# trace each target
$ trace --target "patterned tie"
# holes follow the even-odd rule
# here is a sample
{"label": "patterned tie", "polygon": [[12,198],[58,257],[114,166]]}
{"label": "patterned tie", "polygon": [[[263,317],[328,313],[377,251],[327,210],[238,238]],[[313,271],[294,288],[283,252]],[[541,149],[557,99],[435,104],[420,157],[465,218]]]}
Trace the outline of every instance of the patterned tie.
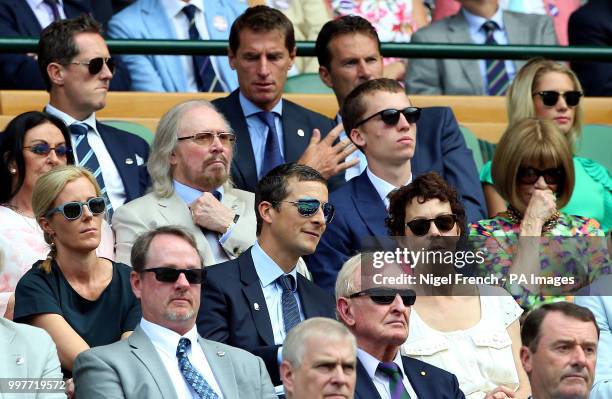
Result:
{"label": "patterned tie", "polygon": [[75,123],[69,126],[70,132],[75,136],[75,147],[78,160],[78,165],[82,166],[90,170],[96,179],[103,195],[107,203],[107,212],[110,221],[112,218],[113,210],[105,185],[100,165],[95,153],[88,142],[88,133],[89,129],[87,125],[82,123]]}
{"label": "patterned tie", "polygon": [[218,396],[205,379],[193,366],[189,360],[187,354],[187,352],[191,345],[191,343],[189,339],[182,337],[179,341],[176,352],[179,368],[185,380],[202,399],[218,399]]}
{"label": "patterned tie", "polygon": [[264,156],[261,169],[260,178],[264,176],[275,167],[285,162],[281,154],[277,131],[276,129],[274,113],[263,111],[256,114],[256,115],[268,128],[268,134],[267,134],[264,152]]}
{"label": "patterned tie", "polygon": [[56,21],[60,20],[61,18],[58,6],[57,0],[43,0],[43,4],[44,3],[49,6],[52,12],[53,16],[53,20]]}
{"label": "patterned tie", "polygon": [[389,383],[390,395],[391,399],[411,399],[406,389],[403,384],[402,379],[402,374],[400,369],[398,365],[393,362],[380,362],[378,368],[380,371],[389,377]]}
{"label": "patterned tie", "polygon": [[[194,68],[194,72],[199,91],[204,92],[221,92],[223,89],[216,75],[209,56],[205,55],[194,55],[192,57]],[[195,17],[196,7],[190,3],[181,10],[186,16],[189,22],[189,40],[201,40],[201,37],[195,23]]]}
{"label": "patterned tie", "polygon": [[[510,80],[505,67],[505,60],[492,60],[488,59],[485,60],[487,84],[487,94],[495,96],[500,95],[505,95],[506,92],[510,83]],[[489,20],[484,23],[482,27],[486,35],[485,45],[497,45],[493,35],[495,31],[499,29],[497,23]]]}
{"label": "patterned tie", "polygon": [[294,294],[296,288],[294,279],[292,275],[282,274],[277,280],[283,290],[282,293],[281,302],[284,326],[285,326],[285,333],[287,333],[295,326],[300,323],[301,319],[299,312],[298,304]]}

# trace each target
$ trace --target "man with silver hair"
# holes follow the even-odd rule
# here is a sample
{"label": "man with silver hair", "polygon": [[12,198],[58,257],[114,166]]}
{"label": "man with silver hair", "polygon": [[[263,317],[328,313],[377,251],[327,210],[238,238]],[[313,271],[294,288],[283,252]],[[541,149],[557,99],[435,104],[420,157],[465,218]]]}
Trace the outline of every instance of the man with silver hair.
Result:
{"label": "man with silver hair", "polygon": [[315,317],[302,322],[289,332],[284,344],[280,373],[285,389],[286,399],[322,399],[326,397],[339,397],[353,399],[356,377],[356,354],[357,348],[355,338],[345,326],[337,321],[329,318]]}
{"label": "man with silver hair", "polygon": [[156,133],[147,167],[152,181],[152,190],[146,195],[118,208],[113,217],[113,228],[116,239],[116,257],[118,261],[129,264],[132,245],[136,238],[144,232],[161,225],[178,225],[184,227],[195,237],[198,249],[206,266],[215,264],[235,258],[254,243],[256,238],[256,219],[254,211],[254,194],[234,188],[229,180],[231,166],[236,137],[225,119],[210,102],[203,100],[192,100],[177,105],[168,111],[161,119]]}

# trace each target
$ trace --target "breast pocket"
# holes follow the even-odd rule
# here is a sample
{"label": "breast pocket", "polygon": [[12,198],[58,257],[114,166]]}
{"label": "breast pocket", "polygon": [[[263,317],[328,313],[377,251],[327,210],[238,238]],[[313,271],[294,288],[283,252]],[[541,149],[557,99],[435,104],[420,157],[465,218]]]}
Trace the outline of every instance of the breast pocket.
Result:
{"label": "breast pocket", "polygon": [[518,376],[512,352],[512,341],[506,330],[498,330],[496,331],[478,331],[470,334],[473,343],[476,348],[475,355],[479,364],[479,368],[484,378],[496,386],[503,385],[515,389],[518,385]]}

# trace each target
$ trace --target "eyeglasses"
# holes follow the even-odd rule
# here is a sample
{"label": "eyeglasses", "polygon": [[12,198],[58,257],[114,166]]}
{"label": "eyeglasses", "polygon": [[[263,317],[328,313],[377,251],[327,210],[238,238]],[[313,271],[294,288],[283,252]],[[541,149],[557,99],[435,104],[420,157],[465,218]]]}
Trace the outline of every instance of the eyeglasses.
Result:
{"label": "eyeglasses", "polygon": [[46,213],[46,217],[49,217],[58,212],[63,214],[64,217],[68,220],[75,220],[81,217],[83,211],[83,207],[85,204],[93,215],[98,215],[103,213],[106,208],[106,204],[104,198],[100,197],[95,197],[91,198],[85,202],[74,201],[65,203],[57,207],[50,210]]}
{"label": "eyeglasses", "polygon": [[204,268],[196,269],[180,269],[169,267],[158,267],[156,268],[152,268],[144,269],[143,272],[150,272],[154,273],[157,281],[169,283],[173,283],[177,281],[182,272],[185,276],[185,277],[190,284],[201,284],[204,280],[206,273]]}
{"label": "eyeglasses", "polygon": [[566,103],[568,107],[573,107],[577,106],[583,93],[579,91],[569,91],[562,93],[555,91],[541,91],[533,94],[533,96],[540,95],[545,106],[551,107],[556,105],[561,95],[564,97]]}
{"label": "eyeglasses", "polygon": [[416,294],[413,290],[407,289],[396,289],[390,288],[379,287],[375,288],[371,288],[351,294],[348,298],[354,298],[364,296],[369,296],[374,303],[384,305],[390,305],[395,299],[396,295],[400,295],[404,306],[409,307],[413,305],[416,301]]}
{"label": "eyeglasses", "polygon": [[231,146],[235,143],[236,139],[236,134],[229,132],[223,132],[203,131],[205,132],[196,133],[190,136],[180,137],[179,136],[178,141],[192,139],[196,144],[204,146],[210,146],[213,142],[215,138],[218,138],[222,145],[227,147]]}
{"label": "eyeglasses", "polygon": [[444,214],[432,219],[427,219],[421,218],[412,220],[406,223],[406,226],[409,227],[412,232],[415,236],[422,236],[426,235],[429,231],[431,226],[432,221],[440,232],[447,232],[451,230],[455,225],[458,217],[454,214]]}
{"label": "eyeglasses", "polygon": [[518,171],[517,176],[517,180],[522,184],[534,184],[542,175],[546,183],[550,185],[562,183],[564,176],[563,169],[559,168],[551,168],[543,170],[538,169],[530,167],[521,167]]}
{"label": "eyeglasses", "polygon": [[316,199],[301,199],[294,201],[276,201],[279,202],[284,202],[292,204],[297,208],[298,212],[301,216],[308,217],[312,217],[318,212],[319,208],[322,208],[325,221],[328,225],[332,221],[335,213],[335,209],[333,204],[326,202],[322,202]]}
{"label": "eyeglasses", "polygon": [[110,57],[103,58],[105,57],[97,57],[92,59],[88,62],[79,62],[75,61],[68,63],[71,64],[80,65],[84,65],[88,66],[88,70],[91,75],[95,75],[99,73],[102,69],[105,63],[109,69],[111,73],[114,73],[115,67],[115,60]]}
{"label": "eyeglasses", "polygon": [[72,153],[72,149],[64,145],[59,145],[55,147],[50,147],[49,143],[40,143],[30,146],[24,146],[23,149],[29,149],[33,153],[37,155],[41,155],[46,156],[53,150],[57,157],[66,157],[68,153]]}
{"label": "eyeglasses", "polygon": [[419,120],[421,112],[421,108],[415,107],[408,107],[401,110],[395,109],[385,109],[378,112],[364,119],[356,124],[355,129],[370,120],[379,115],[381,116],[381,120],[386,124],[390,126],[394,126],[398,124],[400,118],[400,114],[403,114],[406,119],[408,123],[412,124],[417,122]]}

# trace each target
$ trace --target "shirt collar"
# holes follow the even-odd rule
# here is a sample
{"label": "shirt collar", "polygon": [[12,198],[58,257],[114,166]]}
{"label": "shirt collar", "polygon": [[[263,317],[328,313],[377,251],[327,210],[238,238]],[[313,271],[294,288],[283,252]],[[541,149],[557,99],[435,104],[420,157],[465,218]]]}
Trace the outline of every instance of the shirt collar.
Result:
{"label": "shirt collar", "polygon": [[[264,110],[260,108],[251,101],[239,90],[239,101],[243,111],[245,117],[247,118],[259,112],[264,112]],[[270,112],[272,112],[278,115],[282,115],[282,106],[283,102],[282,97]]]}
{"label": "shirt collar", "polygon": [[[369,167],[366,167],[367,175],[381,199],[387,204],[388,202],[388,195],[394,190],[398,188],[377,176],[371,171]],[[405,184],[406,185],[410,183],[412,179],[412,174],[409,179]]]}
{"label": "shirt collar", "polygon": [[469,28],[470,34],[477,33],[485,33],[481,31],[482,26],[485,22],[489,20],[493,21],[498,24],[499,29],[504,30],[503,15],[502,8],[498,6],[496,13],[489,19],[484,18],[476,15],[469,12],[463,8],[461,8],[461,11],[468,24]]}
{"label": "shirt collar", "polygon": [[95,112],[91,114],[86,118],[80,121],[76,119],[64,112],[55,107],[50,104],[46,104],[45,111],[59,118],[68,126],[69,126],[75,123],[83,123],[85,124],[94,131],[97,132]]}
{"label": "shirt collar", "polygon": [[186,5],[191,4],[195,6],[200,12],[204,13],[204,6],[202,0],[192,0],[187,3],[181,0],[162,0],[162,4],[168,15],[173,18],[178,16],[182,11],[182,10]]}
{"label": "shirt collar", "polygon": [[[251,254],[257,274],[262,285],[263,288],[275,282],[281,275],[285,274],[281,267],[277,265],[275,261],[262,249],[258,242],[256,242],[251,249]],[[286,274],[291,274],[297,283],[297,269],[295,265],[291,272]]]}
{"label": "shirt collar", "polygon": [[[203,193],[203,192],[174,180],[173,181],[174,190],[177,194],[186,204],[190,204],[200,197]],[[221,198],[223,198],[224,192],[223,186],[219,186],[215,190],[221,192]]]}
{"label": "shirt collar", "polygon": [[140,326],[151,341],[157,346],[172,356],[176,356],[176,351],[179,341],[183,337],[188,338],[190,341],[192,346],[198,344],[198,337],[195,323],[193,326],[187,333],[182,336],[174,331],[157,324],[150,322],[143,317],[140,322]]}
{"label": "shirt collar", "polygon": [[[360,361],[366,370],[370,379],[373,379],[377,370],[378,366],[381,361],[377,359],[368,353],[358,347],[357,352],[357,356]],[[392,362],[398,365],[402,373],[402,377],[405,376],[404,368],[403,367],[403,363],[399,349],[398,350],[395,357]]]}

